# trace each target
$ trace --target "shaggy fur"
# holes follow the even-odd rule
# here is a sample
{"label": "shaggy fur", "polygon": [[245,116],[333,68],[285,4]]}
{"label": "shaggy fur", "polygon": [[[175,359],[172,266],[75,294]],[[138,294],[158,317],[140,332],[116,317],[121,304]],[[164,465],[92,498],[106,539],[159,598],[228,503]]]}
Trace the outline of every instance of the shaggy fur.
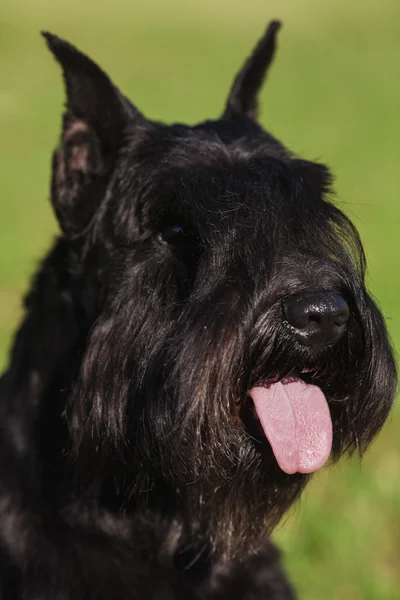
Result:
{"label": "shaggy fur", "polygon": [[[1,416],[0,479],[0,568],[3,596],[6,600],[205,599],[288,599],[294,596],[279,566],[279,557],[267,537],[299,495],[310,477],[281,471],[254,415],[247,393],[254,385],[296,375],[320,387],[328,400],[333,424],[332,460],[354,450],[361,454],[381,428],[392,406],[396,383],[395,366],[382,315],[364,286],[365,258],[357,232],[348,219],[330,200],[331,176],[326,166],[298,158],[256,123],[257,93],[273,56],[278,22],[273,22],[235,80],[222,118],[192,127],[150,122],[122,95],[98,66],[68,43],[46,32],[46,42],[63,70],[67,99],[60,144],[54,153],[51,198],[62,232],[38,271],[25,302],[26,314],[16,336],[9,368],[0,380]],[[350,311],[346,332],[335,344],[302,344],[281,313],[284,299],[321,290],[345,299]]]}

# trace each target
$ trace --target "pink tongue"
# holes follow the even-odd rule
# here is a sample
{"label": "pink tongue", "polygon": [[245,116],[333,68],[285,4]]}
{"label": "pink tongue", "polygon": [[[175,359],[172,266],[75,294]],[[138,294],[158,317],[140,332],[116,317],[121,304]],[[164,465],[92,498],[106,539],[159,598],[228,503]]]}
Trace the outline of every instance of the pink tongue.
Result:
{"label": "pink tongue", "polygon": [[291,378],[282,381],[252,388],[249,393],[253,401],[257,415],[277,461],[281,469],[288,474],[313,472],[322,467],[330,455],[332,442],[332,423],[328,405],[322,390],[316,386],[307,384],[299,379]]}

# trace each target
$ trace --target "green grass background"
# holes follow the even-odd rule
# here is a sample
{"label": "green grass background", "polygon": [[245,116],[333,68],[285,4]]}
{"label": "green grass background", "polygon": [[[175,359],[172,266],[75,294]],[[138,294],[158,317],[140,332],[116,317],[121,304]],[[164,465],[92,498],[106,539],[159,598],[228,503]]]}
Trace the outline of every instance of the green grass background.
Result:
{"label": "green grass background", "polygon": [[[270,18],[279,17],[286,23],[279,37],[280,51],[262,95],[262,123],[300,155],[326,161],[336,174],[338,201],[360,229],[369,262],[369,284],[384,310],[395,346],[400,344],[400,287],[399,262],[400,174],[400,0],[280,0],[145,0],[1,0],[0,13],[0,364],[4,366],[12,332],[20,316],[20,298],[32,271],[58,229],[47,201],[50,155],[59,131],[62,97],[60,74],[37,32],[44,28],[65,37],[93,56],[148,116],[168,121],[183,120],[190,123],[220,114],[232,76]],[[276,534],[285,554],[286,565],[304,600],[388,600],[400,597],[400,419],[396,412],[361,464],[355,459],[321,472],[312,483],[299,504]]]}

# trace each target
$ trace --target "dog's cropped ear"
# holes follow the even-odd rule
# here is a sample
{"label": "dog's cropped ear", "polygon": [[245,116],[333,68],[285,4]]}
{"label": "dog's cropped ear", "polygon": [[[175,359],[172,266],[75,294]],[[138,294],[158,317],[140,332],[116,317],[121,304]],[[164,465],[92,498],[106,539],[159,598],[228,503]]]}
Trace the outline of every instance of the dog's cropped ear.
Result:
{"label": "dog's cropped ear", "polygon": [[280,21],[272,21],[269,24],[264,35],[237,75],[231,89],[222,118],[228,119],[236,115],[243,115],[252,119],[257,118],[258,100],[258,94],[275,53],[276,43],[276,35],[281,26]]}
{"label": "dog's cropped ear", "polygon": [[137,110],[119,91],[104,72],[90,59],[67,42],[47,32],[43,32],[47,45],[62,68],[66,93],[66,108],[60,145],[53,157],[52,202],[62,229],[66,235],[79,235],[89,224],[103,196],[112,171],[127,122],[145,123],[145,119]]}

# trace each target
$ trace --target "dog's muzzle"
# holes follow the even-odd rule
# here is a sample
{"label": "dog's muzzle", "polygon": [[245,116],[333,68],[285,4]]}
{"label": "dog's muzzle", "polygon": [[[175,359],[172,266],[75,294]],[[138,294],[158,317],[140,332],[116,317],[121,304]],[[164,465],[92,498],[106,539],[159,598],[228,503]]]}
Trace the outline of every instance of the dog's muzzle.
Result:
{"label": "dog's muzzle", "polygon": [[332,292],[322,290],[315,292],[290,296],[283,301],[283,317],[291,327],[295,336],[300,343],[307,346],[315,346],[332,344],[338,341],[346,331],[346,325],[349,318],[349,307],[345,300],[339,295]]}

